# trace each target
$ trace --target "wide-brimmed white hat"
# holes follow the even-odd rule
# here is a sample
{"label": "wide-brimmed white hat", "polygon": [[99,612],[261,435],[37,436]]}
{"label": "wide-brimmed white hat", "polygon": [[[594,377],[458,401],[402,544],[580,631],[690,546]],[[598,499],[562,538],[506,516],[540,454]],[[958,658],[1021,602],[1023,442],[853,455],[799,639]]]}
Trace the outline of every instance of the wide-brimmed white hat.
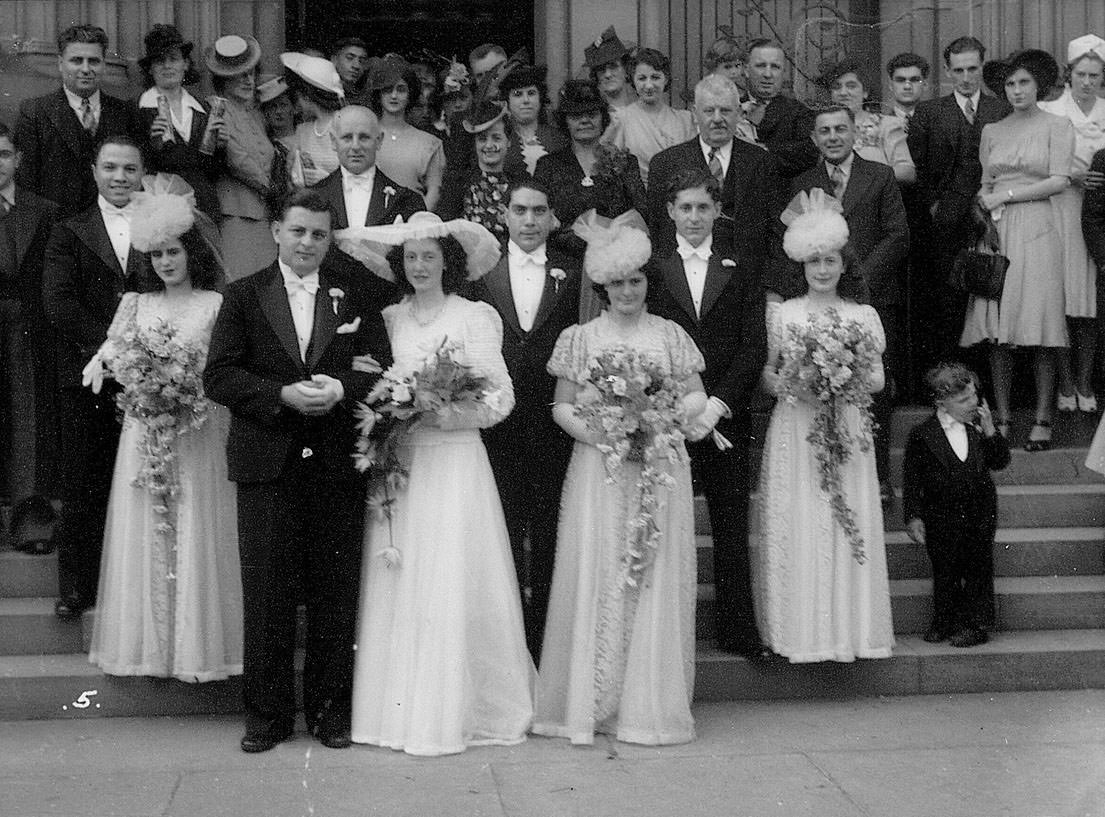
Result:
{"label": "wide-brimmed white hat", "polygon": [[256,92],[259,104],[265,104],[274,100],[280,96],[287,93],[289,89],[284,77],[275,75],[263,74],[257,87]]}
{"label": "wide-brimmed white hat", "polygon": [[217,39],[214,44],[206,50],[205,59],[208,70],[215,75],[225,77],[232,77],[250,72],[256,67],[261,57],[261,48],[259,43],[253,36],[225,35]]}
{"label": "wide-brimmed white hat", "polygon": [[285,52],[280,55],[281,61],[285,68],[307,84],[315,88],[329,93],[343,99],[344,91],[341,81],[336,69],[330,60],[297,52]]}

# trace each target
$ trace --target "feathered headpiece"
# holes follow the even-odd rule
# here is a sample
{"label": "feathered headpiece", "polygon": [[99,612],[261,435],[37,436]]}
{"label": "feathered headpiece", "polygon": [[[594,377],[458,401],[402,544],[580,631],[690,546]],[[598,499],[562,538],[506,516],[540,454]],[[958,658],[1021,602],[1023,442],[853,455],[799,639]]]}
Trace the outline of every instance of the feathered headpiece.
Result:
{"label": "feathered headpiece", "polygon": [[592,208],[579,216],[573,224],[572,231],[587,243],[584,259],[584,271],[593,282],[602,286],[643,267],[651,255],[651,245],[644,220],[636,210],[629,210],[612,220],[598,215]]}
{"label": "feathered headpiece", "polygon": [[783,238],[783,248],[789,259],[801,263],[824,253],[840,251],[849,239],[849,228],[842,214],[843,210],[840,202],[820,188],[815,188],[808,193],[804,191],[798,193],[791,201],[780,217],[787,228]]}
{"label": "feathered headpiece", "polygon": [[195,225],[195,197],[192,188],[179,176],[159,172],[156,176],[144,176],[143,189],[132,196],[133,208],[130,225],[130,237],[132,246],[146,254],[154,247],[179,237]]}

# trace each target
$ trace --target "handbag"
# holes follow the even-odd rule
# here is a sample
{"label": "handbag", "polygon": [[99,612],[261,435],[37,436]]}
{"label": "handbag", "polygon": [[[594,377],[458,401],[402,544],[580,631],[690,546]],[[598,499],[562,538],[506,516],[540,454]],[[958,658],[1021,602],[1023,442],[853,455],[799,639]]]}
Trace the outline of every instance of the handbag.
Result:
{"label": "handbag", "polygon": [[991,300],[1000,300],[1010,260],[999,252],[1000,239],[991,217],[976,203],[972,216],[979,233],[974,247],[961,249],[954,259],[948,281],[951,287],[975,296]]}

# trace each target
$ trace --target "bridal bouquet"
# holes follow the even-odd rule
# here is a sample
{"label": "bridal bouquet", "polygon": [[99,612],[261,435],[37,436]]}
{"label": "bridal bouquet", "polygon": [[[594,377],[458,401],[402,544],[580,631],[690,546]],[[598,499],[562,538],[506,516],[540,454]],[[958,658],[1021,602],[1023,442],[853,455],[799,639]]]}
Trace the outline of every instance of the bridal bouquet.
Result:
{"label": "bridal bouquet", "polygon": [[[461,362],[458,347],[445,338],[417,370],[404,371],[393,365],[385,371],[366,399],[357,404],[358,434],[353,455],[356,468],[369,476],[369,508],[378,520],[390,520],[396,495],[406,487],[409,473],[399,456],[399,450],[410,433],[423,421],[451,412],[463,412],[475,409],[481,404],[499,412],[503,395],[486,377],[473,373],[471,367]],[[400,552],[392,546],[381,553],[390,566],[399,566]]]}
{"label": "bridal bouquet", "polygon": [[[147,489],[158,501],[153,511],[168,517],[170,501],[180,488],[175,466],[175,438],[203,425],[213,405],[204,395],[202,383],[203,349],[180,338],[174,326],[162,318],[149,328],[140,328],[132,324],[113,340],[108,362],[113,375],[122,389],[116,398],[118,406],[123,413],[140,421],[143,431],[141,446],[142,464],[132,484]],[[169,533],[173,524],[167,519],[157,525],[158,533]]]}
{"label": "bridal bouquet", "polygon": [[629,586],[636,587],[654,558],[661,534],[654,515],[659,506],[659,489],[674,487],[674,479],[663,466],[663,461],[684,462],[686,457],[682,427],[686,419],[681,400],[684,392],[683,384],[664,371],[649,357],[628,348],[617,348],[603,352],[590,362],[588,378],[576,398],[576,413],[601,440],[596,447],[603,453],[608,482],[613,482],[619,477],[626,462],[641,463],[641,471],[637,483],[639,499],[637,511],[627,519],[626,547],[623,557],[624,579]]}
{"label": "bridal bouquet", "polygon": [[[854,515],[845,498],[841,478],[841,466],[849,460],[854,446],[858,445],[861,451],[870,451],[875,426],[871,412],[872,399],[871,390],[873,370],[880,357],[874,338],[868,329],[858,321],[842,319],[836,310],[830,309],[800,325],[789,324],[780,367],[780,397],[792,404],[803,398],[817,403],[817,415],[807,440],[814,446],[818,462],[821,488],[829,495],[834,517],[850,542],[854,558],[861,564],[866,561],[863,541],[856,524]],[[843,410],[846,405],[856,406],[860,415],[860,428],[855,435],[848,429]]]}

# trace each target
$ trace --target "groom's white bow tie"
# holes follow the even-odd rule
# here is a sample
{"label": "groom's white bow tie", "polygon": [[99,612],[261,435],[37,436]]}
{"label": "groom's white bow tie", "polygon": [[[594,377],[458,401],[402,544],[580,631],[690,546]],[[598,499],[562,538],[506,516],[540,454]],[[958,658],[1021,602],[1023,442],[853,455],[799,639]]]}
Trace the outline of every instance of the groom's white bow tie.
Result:
{"label": "groom's white bow tie", "polygon": [[531,253],[527,253],[520,250],[515,253],[515,259],[522,264],[531,263],[537,266],[543,267],[547,261],[547,255],[546,250],[542,248]]}
{"label": "groom's white bow tie", "polygon": [[286,290],[289,295],[294,295],[300,292],[306,292],[312,295],[316,294],[319,288],[319,282],[317,273],[313,273],[302,278],[297,277],[293,278],[285,278],[284,285]]}
{"label": "groom's white bow tie", "polygon": [[351,175],[346,177],[346,184],[349,189],[363,190],[371,192],[372,188],[372,180],[369,176]]}
{"label": "groom's white bow tie", "polygon": [[677,251],[681,258],[685,261],[690,259],[696,257],[705,262],[709,262],[710,252],[703,247],[689,248],[678,246]]}

